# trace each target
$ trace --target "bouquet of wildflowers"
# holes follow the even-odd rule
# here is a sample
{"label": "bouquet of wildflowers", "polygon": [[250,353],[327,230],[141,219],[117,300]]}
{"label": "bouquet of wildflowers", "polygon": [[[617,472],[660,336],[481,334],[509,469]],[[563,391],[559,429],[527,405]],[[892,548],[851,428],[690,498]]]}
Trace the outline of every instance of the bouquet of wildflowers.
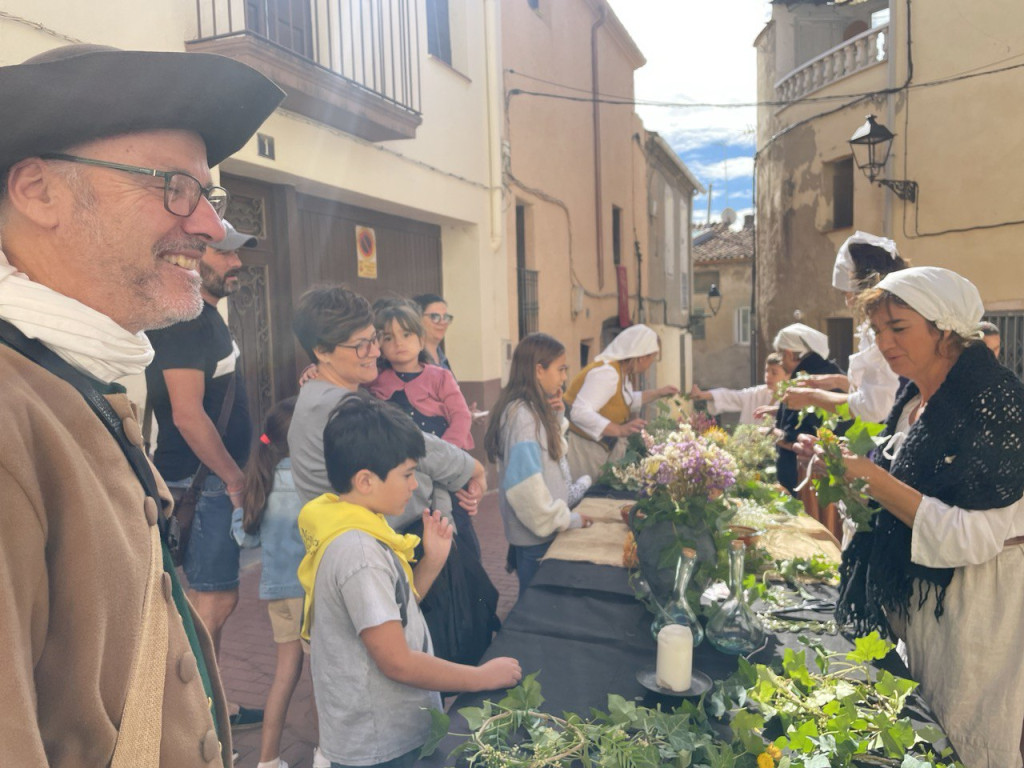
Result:
{"label": "bouquet of wildflowers", "polygon": [[714,498],[718,496],[735,482],[737,466],[733,457],[705,436],[696,434],[688,425],[681,425],[677,430],[668,434],[660,444],[645,435],[645,442],[649,440],[647,457],[634,467],[640,493],[649,497],[664,491],[675,501],[681,502],[691,498]]}
{"label": "bouquet of wildflowers", "polygon": [[657,596],[670,589],[673,567],[682,546],[693,547],[698,552],[697,584],[704,584],[728,564],[718,551],[727,552],[731,536],[728,527],[736,508],[724,501],[723,493],[735,483],[737,466],[732,456],[707,437],[696,434],[689,425],[683,424],[660,439],[643,433],[647,455],[633,464],[615,467],[613,471],[620,484],[637,492],[639,497],[631,525],[637,538],[638,556],[647,579]]}

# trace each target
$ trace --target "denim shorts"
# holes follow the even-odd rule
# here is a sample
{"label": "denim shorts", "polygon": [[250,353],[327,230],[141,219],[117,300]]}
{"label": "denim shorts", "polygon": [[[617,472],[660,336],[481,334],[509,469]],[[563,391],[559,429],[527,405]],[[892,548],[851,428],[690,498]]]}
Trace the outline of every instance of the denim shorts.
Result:
{"label": "denim shorts", "polygon": [[[211,473],[205,480],[203,492],[197,505],[183,567],[189,588],[199,591],[223,591],[235,589],[239,584],[239,567],[240,549],[231,534],[231,519],[233,507],[222,480]],[[191,477],[178,481],[168,482],[168,486],[187,487],[191,482]]]}

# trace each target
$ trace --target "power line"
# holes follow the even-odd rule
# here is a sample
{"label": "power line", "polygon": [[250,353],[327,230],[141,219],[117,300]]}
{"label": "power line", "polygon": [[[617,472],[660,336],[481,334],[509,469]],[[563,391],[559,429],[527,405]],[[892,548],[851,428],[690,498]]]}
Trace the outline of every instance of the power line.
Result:
{"label": "power line", "polygon": [[[817,103],[874,98],[909,90],[935,87],[952,83],[999,74],[1024,68],[1024,62],[988,70],[965,72],[931,81],[914,83],[894,88],[888,88],[859,93],[810,96],[788,101],[776,100],[745,102],[709,102],[653,100],[604,95],[595,98],[591,96],[577,96],[514,88],[508,91],[509,96],[521,95],[584,103],[597,103],[622,106],[639,106],[680,109],[685,108],[732,108],[781,107],[799,104]],[[509,69],[512,74],[568,90],[589,94],[587,90],[531,76]]]}

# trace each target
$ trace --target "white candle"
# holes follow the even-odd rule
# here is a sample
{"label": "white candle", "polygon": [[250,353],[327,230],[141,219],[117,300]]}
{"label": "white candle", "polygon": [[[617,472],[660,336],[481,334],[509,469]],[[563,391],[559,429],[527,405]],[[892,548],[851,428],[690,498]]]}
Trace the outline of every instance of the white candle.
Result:
{"label": "white candle", "polygon": [[678,692],[685,691],[691,687],[693,640],[692,632],[689,627],[677,624],[668,624],[659,631],[657,641],[656,681],[659,686]]}

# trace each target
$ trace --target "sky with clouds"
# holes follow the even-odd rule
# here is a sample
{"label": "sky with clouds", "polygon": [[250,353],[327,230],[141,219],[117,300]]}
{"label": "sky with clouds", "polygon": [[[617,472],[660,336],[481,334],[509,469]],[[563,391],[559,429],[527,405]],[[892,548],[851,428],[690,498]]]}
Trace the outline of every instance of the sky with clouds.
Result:
{"label": "sky with clouds", "polygon": [[[640,101],[656,101],[677,104],[713,103],[718,104],[756,102],[756,55],[753,43],[771,13],[768,0],[610,0],[611,6],[647,59],[647,64],[635,73],[635,98]],[[730,206],[740,214],[753,212],[752,175],[755,140],[756,108],[750,107],[637,106],[637,111],[648,129],[660,133],[705,187],[712,186],[711,220],[717,220],[722,209]],[[708,199],[705,194],[694,199],[694,222],[701,223],[707,219]]]}

